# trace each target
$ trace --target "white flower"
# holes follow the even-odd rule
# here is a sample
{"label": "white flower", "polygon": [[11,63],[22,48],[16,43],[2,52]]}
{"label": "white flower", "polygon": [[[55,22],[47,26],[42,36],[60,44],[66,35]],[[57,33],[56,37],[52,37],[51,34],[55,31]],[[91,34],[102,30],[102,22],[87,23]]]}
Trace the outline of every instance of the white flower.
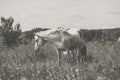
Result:
{"label": "white flower", "polygon": [[78,70],[80,69],[76,69],[76,72],[80,71]]}

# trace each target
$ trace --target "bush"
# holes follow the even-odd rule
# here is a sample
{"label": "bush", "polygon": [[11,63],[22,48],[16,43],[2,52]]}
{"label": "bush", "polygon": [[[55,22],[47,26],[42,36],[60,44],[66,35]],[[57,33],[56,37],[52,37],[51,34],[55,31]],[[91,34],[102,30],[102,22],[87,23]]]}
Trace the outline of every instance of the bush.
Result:
{"label": "bush", "polygon": [[0,33],[1,31],[0,35],[3,39],[4,43],[5,46],[6,44],[6,47],[18,46],[16,45],[20,42],[19,37],[21,34],[20,24],[18,22],[15,26],[14,28],[13,25],[14,19],[11,17],[10,17],[7,19],[6,19],[3,17],[1,17],[1,22]]}
{"label": "bush", "polygon": [[48,30],[50,28],[36,28],[32,29],[33,30],[23,32],[22,37],[22,42],[23,44],[27,44],[31,42],[32,41],[34,37],[34,33],[37,32]]}

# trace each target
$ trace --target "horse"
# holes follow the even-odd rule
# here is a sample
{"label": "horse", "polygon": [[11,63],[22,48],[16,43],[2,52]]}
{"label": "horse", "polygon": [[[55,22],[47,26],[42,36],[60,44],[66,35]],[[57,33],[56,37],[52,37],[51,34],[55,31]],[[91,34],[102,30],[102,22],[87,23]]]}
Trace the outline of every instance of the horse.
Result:
{"label": "horse", "polygon": [[42,32],[35,33],[34,40],[35,38],[35,46],[34,50],[35,48],[35,53],[36,53],[40,51],[41,51],[41,47],[47,43],[47,42],[51,42],[54,46],[54,50],[55,49],[57,54],[58,60],[59,65],[60,65],[60,61],[62,52],[65,51],[69,54],[71,53],[74,57],[76,54],[77,62],[78,64],[80,60],[80,56],[83,62],[84,61],[87,51],[86,46],[83,40],[81,39],[77,30],[75,32],[75,29],[73,33],[72,30],[72,28],[65,29],[63,28],[58,28],[56,29],[52,29],[44,31],[40,31]]}

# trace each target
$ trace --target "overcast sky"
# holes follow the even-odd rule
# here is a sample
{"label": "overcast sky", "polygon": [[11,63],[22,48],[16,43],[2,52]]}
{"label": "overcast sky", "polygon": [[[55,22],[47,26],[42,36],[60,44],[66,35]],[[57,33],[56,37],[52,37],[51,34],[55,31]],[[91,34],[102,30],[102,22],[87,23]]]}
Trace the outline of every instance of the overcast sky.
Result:
{"label": "overcast sky", "polygon": [[[93,26],[94,25],[113,25],[111,26],[107,26],[107,28],[116,27],[120,27],[120,0],[0,0],[0,16],[4,16],[6,18],[10,16],[13,16],[14,20],[15,18],[16,23],[19,22],[24,30],[33,29],[31,28],[38,27],[57,27],[61,26],[68,27],[73,27],[73,26],[81,28],[106,28],[106,26],[100,26],[102,27],[97,26]],[[88,26],[87,27],[82,27],[82,25],[86,25]],[[88,25],[93,25],[92,26],[89,26]]]}

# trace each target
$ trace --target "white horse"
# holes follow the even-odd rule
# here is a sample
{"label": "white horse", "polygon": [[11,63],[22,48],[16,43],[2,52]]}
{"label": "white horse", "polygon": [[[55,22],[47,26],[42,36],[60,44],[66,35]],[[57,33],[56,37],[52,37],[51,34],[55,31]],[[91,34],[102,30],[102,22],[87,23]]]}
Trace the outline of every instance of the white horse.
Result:
{"label": "white horse", "polygon": [[[64,50],[65,51],[69,54],[72,53],[74,55],[75,55],[74,52],[74,50],[77,56],[77,62],[79,62],[80,56],[83,57],[81,56],[86,56],[86,47],[83,41],[82,39],[81,41],[79,34],[77,30],[75,31],[75,28],[74,30],[71,28],[66,29],[62,28],[57,28],[59,29],[51,29],[46,31],[42,31],[38,33],[35,33],[35,52],[36,52],[40,51],[42,46],[47,42],[49,41],[50,42],[55,45],[54,46],[54,47],[57,53],[58,58],[58,62],[60,65],[61,54]],[[73,30],[74,32],[72,32]]]}

